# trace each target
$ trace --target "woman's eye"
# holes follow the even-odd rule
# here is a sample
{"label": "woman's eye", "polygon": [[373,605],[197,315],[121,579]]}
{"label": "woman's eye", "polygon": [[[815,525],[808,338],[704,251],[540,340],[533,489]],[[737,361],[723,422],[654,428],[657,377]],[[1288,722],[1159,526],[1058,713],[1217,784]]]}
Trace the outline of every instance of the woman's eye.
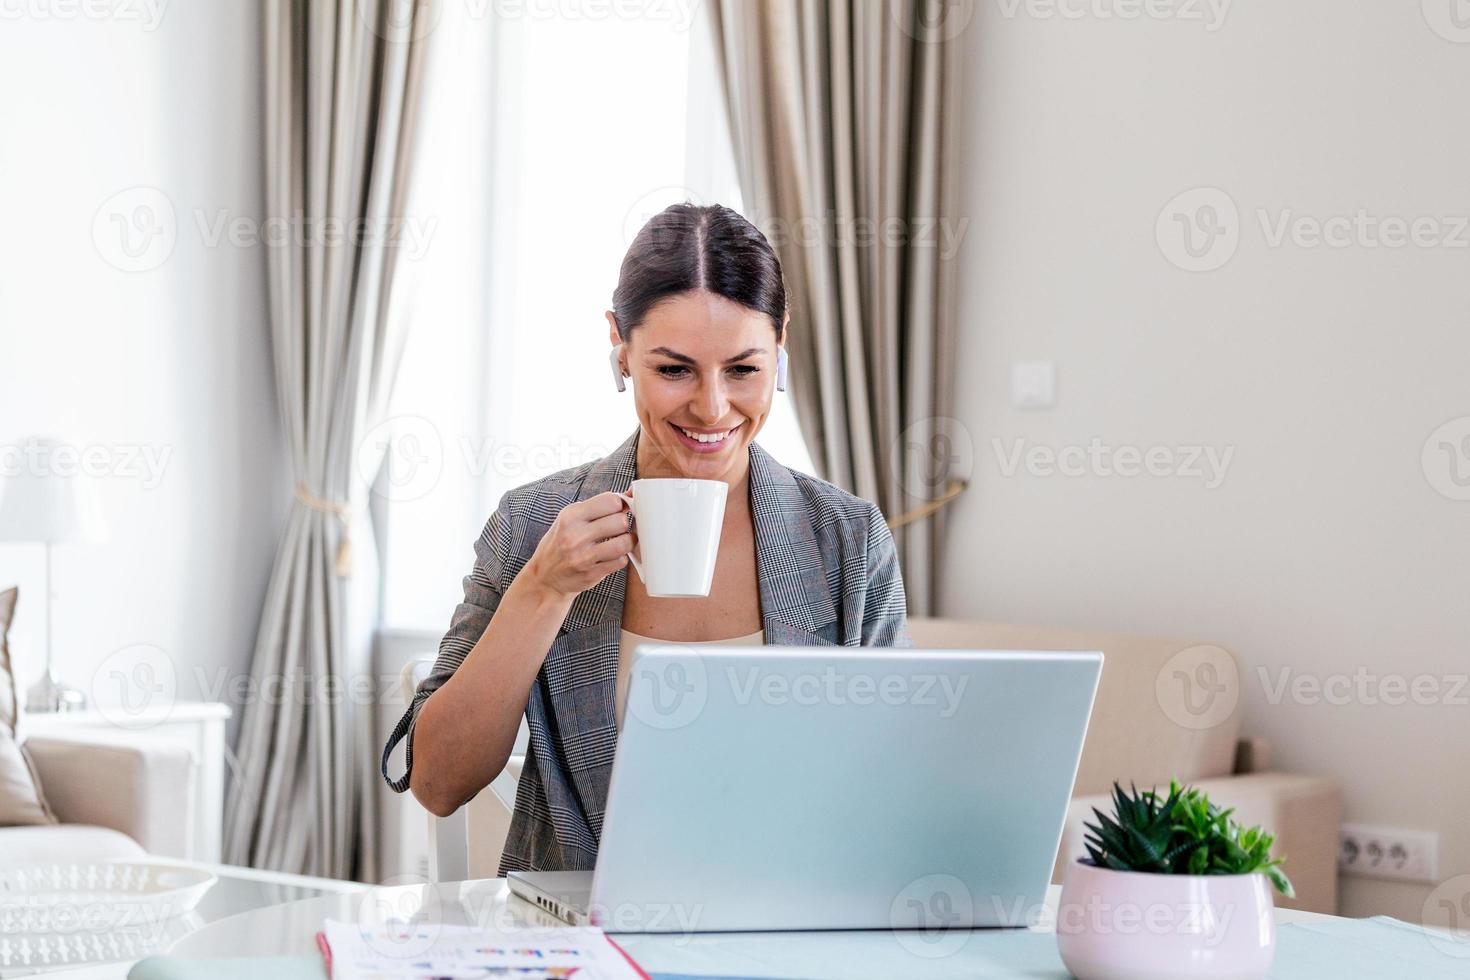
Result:
{"label": "woman's eye", "polygon": [[747,378],[759,373],[760,368],[750,365],[738,365],[730,368],[730,373],[737,378]]}
{"label": "woman's eye", "polygon": [[678,379],[687,376],[689,368],[678,365],[662,365],[657,370],[662,376],[672,379]]}

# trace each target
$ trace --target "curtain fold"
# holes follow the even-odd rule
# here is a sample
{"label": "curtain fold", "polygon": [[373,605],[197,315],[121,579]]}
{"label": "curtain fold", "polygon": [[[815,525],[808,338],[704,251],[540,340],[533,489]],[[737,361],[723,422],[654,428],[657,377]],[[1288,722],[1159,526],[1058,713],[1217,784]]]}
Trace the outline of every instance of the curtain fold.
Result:
{"label": "curtain fold", "polygon": [[[790,385],[801,429],[822,477],[877,503],[890,519],[961,490],[974,454],[963,428],[952,416],[955,333],[953,249],[967,224],[956,212],[956,93],[958,70],[952,5],[943,0],[712,0],[712,29],[747,216],[768,235],[782,262],[792,299]],[[944,513],[940,510],[895,529],[912,614],[934,612]]]}
{"label": "curtain fold", "polygon": [[258,630],[226,813],[225,853],[228,863],[329,877],[377,880],[375,696],[371,646],[376,619],[377,559],[366,509],[367,475],[376,473],[386,446],[367,437],[384,419],[407,327],[390,304],[425,74],[425,52],[433,33],[414,19],[427,15],[423,5],[387,0],[264,0],[266,212],[289,232],[268,249],[269,312],[278,406],[289,448],[295,497],[277,552]]}

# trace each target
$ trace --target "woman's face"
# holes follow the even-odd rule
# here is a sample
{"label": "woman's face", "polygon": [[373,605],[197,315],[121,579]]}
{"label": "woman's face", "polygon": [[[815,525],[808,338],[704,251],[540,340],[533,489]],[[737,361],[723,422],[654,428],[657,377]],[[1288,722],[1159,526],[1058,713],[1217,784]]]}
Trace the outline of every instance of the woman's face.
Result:
{"label": "woman's face", "polygon": [[[665,474],[691,478],[736,480],[744,475],[749,446],[769,416],[774,393],[778,341],[769,317],[705,290],[694,290],[667,298],[655,305],[628,336],[621,361],[630,378],[642,433],[639,456]],[[609,311],[610,338],[615,347],[620,341]]]}

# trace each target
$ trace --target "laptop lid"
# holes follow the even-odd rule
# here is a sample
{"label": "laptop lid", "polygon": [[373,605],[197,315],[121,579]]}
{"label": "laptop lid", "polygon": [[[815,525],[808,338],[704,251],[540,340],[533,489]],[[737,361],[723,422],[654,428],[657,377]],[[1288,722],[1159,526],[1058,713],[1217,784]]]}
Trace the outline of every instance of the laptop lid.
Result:
{"label": "laptop lid", "polygon": [[591,892],[591,921],[615,932],[962,927],[1025,924],[1039,907],[1049,883],[1103,659],[1102,653],[643,645],[635,654],[625,720],[619,737]]}

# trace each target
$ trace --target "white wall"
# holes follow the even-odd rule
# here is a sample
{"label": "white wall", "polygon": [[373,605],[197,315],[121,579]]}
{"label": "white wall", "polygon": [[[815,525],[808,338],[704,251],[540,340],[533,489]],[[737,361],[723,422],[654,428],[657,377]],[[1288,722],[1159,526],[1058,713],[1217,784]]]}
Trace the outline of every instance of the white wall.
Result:
{"label": "white wall", "polygon": [[[100,447],[115,464],[96,481],[111,539],[106,544],[67,546],[57,552],[55,645],[64,678],[86,689],[113,652],[140,643],[158,647],[176,665],[178,698],[201,697],[201,684],[246,671],[286,496],[265,318],[265,262],[259,248],[207,244],[205,233],[219,215],[257,217],[262,205],[259,30],[257,5],[154,0],[153,4],[6,5],[0,34],[0,210],[0,444],[51,433],[78,447]],[[39,545],[0,547],[0,588],[18,581],[23,589],[15,637],[22,684],[34,680],[44,639]],[[174,208],[176,235],[171,252],[162,236],[132,261],[119,251],[117,218],[131,219],[137,204],[151,205],[165,227],[167,206]],[[128,462],[129,447],[142,447],[164,462],[161,473]],[[63,16],[81,6],[116,13],[99,19]],[[146,188],[125,199],[111,196],[134,186]]]}
{"label": "white wall", "polygon": [[[1437,491],[1458,492],[1437,444],[1426,468],[1420,450],[1441,423],[1470,416],[1468,233],[1453,220],[1439,228],[1459,245],[1403,248],[1269,246],[1258,215],[1413,217],[1470,215],[1470,129],[1460,95],[1470,90],[1470,47],[1433,32],[1417,4],[1235,3],[1215,31],[1199,20],[1101,17],[1116,4],[1069,4],[1082,18],[1045,17],[1054,6],[981,0],[961,39],[966,61],[963,279],[958,417],[974,442],[976,485],[955,505],[943,607],[946,614],[1171,634],[1226,642],[1245,659],[1245,730],[1272,738],[1282,768],[1330,774],[1342,783],[1348,820],[1439,831],[1441,879],[1457,879],[1431,897],[1431,886],[1345,879],[1342,911],[1448,921],[1438,899],[1470,893],[1469,690],[1446,698],[1470,666],[1470,504]],[[1033,475],[1024,464],[1007,477],[993,439],[1006,454],[1017,446],[1199,446],[1235,452],[1217,489],[1191,477]],[[1204,185],[1225,190],[1240,212],[1238,251],[1215,271],[1183,272],[1181,238],[1169,215],[1160,240],[1155,221],[1175,194]],[[1437,703],[1390,705],[1352,694],[1340,705],[1287,696],[1273,706],[1257,669],[1279,676],[1428,676],[1442,685]],[[1009,364],[1032,357],[1057,361],[1058,401],[1051,411],[1021,412],[1008,406]],[[1470,441],[1456,460],[1470,473]]]}

